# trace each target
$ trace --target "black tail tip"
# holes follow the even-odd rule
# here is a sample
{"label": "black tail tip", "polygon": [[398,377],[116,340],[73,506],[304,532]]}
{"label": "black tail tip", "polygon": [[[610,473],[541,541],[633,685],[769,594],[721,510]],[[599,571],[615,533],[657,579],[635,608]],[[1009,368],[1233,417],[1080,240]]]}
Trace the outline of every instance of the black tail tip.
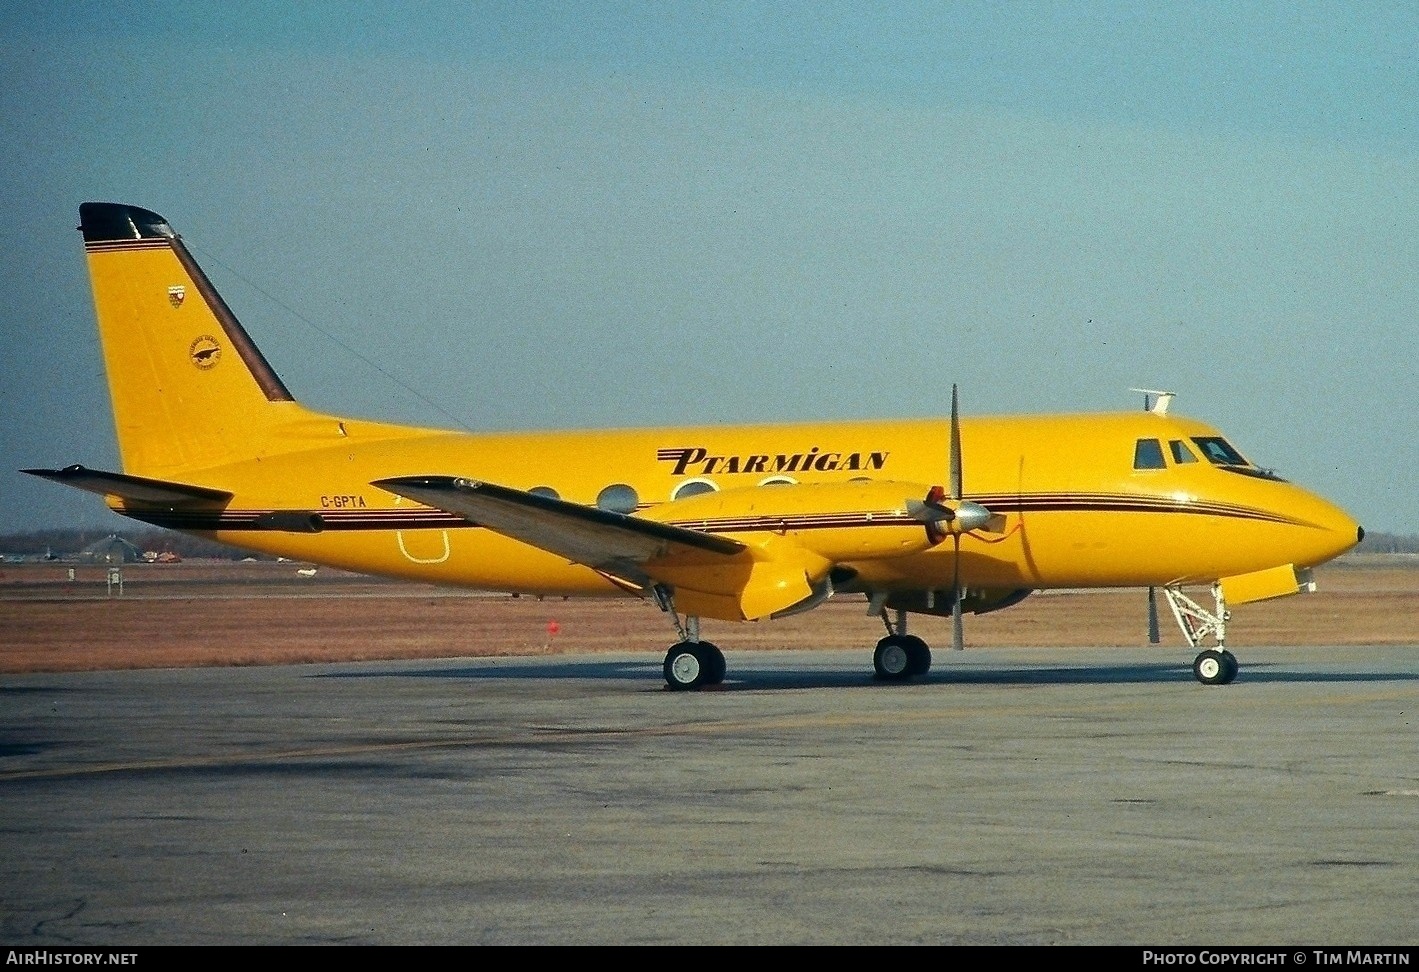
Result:
{"label": "black tail tip", "polygon": [[163,217],[149,210],[124,204],[85,202],[79,206],[80,224],[79,228],[86,243],[165,238],[171,238],[176,235]]}

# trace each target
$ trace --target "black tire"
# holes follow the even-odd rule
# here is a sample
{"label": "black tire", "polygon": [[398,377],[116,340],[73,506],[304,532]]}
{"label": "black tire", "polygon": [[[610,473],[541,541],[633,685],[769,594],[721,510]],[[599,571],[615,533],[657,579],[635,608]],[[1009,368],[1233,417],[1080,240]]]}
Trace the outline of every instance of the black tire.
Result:
{"label": "black tire", "polygon": [[1234,667],[1228,663],[1227,657],[1221,652],[1213,650],[1204,650],[1196,656],[1193,666],[1194,674],[1198,681],[1207,685],[1216,685],[1227,684],[1236,674]]}
{"label": "black tire", "polygon": [[1237,676],[1239,669],[1239,663],[1234,654],[1224,649],[1221,652],[1226,668],[1223,679],[1219,684],[1230,684]]}
{"label": "black tire", "polygon": [[668,687],[678,691],[693,690],[710,683],[717,666],[722,676],[723,662],[722,654],[712,644],[707,647],[701,642],[681,642],[672,646],[668,651],[663,664],[663,674]]}
{"label": "black tire", "polygon": [[911,677],[913,655],[904,637],[896,636],[888,636],[879,641],[874,652],[874,672],[877,679],[887,681],[903,681]]}

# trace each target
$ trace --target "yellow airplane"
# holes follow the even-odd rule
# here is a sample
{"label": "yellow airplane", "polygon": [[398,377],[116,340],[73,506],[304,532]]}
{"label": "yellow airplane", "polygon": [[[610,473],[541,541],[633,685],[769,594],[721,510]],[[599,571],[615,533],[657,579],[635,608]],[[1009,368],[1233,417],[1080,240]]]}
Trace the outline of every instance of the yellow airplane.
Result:
{"label": "yellow airplane", "polygon": [[[648,599],[668,615],[680,637],[664,656],[663,675],[670,689],[695,689],[725,680],[723,652],[699,636],[700,618],[759,621],[813,608],[834,595],[861,595],[887,629],[872,658],[876,678],[902,681],[928,672],[932,655],[925,641],[906,632],[909,613],[952,617],[954,648],[963,647],[962,615],[1009,608],[1034,590],[1131,587],[1161,590],[1195,656],[1194,675],[1205,684],[1229,684],[1237,674],[1237,658],[1224,647],[1228,606],[1312,590],[1311,569],[1357,545],[1364,532],[1343,510],[1245,459],[1216,428],[1168,413],[1171,393],[1146,393],[1145,411],[961,418],[954,386],[949,419],[471,434],[393,425],[313,412],[296,402],[165,219],[145,208],[85,202],[80,215],[124,472],[73,467],[25,472],[102,495],[112,510],[141,521],[257,551],[372,574],[515,593]],[[1205,609],[1183,591],[1210,584],[1216,609]]]}

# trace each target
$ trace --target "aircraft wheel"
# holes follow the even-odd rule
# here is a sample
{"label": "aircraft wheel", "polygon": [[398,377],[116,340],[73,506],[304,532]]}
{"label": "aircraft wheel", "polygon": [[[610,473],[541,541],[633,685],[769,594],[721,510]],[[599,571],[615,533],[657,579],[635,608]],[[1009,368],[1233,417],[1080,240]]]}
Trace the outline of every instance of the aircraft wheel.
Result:
{"label": "aircraft wheel", "polygon": [[922,639],[915,636],[908,635],[901,637],[909,656],[909,676],[925,675],[930,669],[932,660],[929,645]]}
{"label": "aircraft wheel", "polygon": [[1195,676],[1199,682],[1210,685],[1215,684],[1223,685],[1231,682],[1237,674],[1238,666],[1235,658],[1230,652],[1210,650],[1204,650],[1196,656],[1193,666]]}
{"label": "aircraft wheel", "polygon": [[700,642],[680,642],[670,648],[664,660],[663,672],[666,683],[671,690],[690,690],[697,689],[706,684],[713,684],[716,672],[722,679],[724,666],[723,656],[715,646]]}
{"label": "aircraft wheel", "polygon": [[874,652],[874,672],[878,679],[892,681],[901,681],[911,677],[912,671],[913,653],[909,647],[906,637],[888,636],[879,641]]}

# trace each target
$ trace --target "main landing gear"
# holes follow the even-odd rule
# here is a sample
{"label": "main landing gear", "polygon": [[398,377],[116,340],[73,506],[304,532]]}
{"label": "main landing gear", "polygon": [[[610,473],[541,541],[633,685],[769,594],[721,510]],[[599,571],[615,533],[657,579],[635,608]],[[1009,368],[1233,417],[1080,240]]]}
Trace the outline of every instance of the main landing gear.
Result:
{"label": "main landing gear", "polygon": [[1199,682],[1209,685],[1223,685],[1231,683],[1238,674],[1239,666],[1236,657],[1224,647],[1226,622],[1229,618],[1220,584],[1213,584],[1212,591],[1217,610],[1209,612],[1187,596],[1176,586],[1167,586],[1162,589],[1176,620],[1186,639],[1196,649],[1209,634],[1215,637],[1216,649],[1206,649],[1199,652],[1193,663],[1193,672]]}
{"label": "main landing gear", "polygon": [[674,606],[673,593],[658,584],[652,590],[658,605],[671,616],[680,638],[679,642],[671,646],[664,659],[663,674],[669,690],[691,690],[722,683],[726,673],[726,661],[720,649],[712,643],[700,640],[698,617],[688,616],[682,621]]}
{"label": "main landing gear", "polygon": [[898,609],[894,623],[884,607],[880,614],[889,634],[879,641],[874,652],[874,674],[877,679],[887,681],[904,681],[914,676],[925,674],[931,667],[931,653],[928,645],[922,638],[907,634],[907,612]]}
{"label": "main landing gear", "polygon": [[[675,608],[673,591],[657,584],[651,591],[659,607],[671,617],[680,640],[668,650],[663,663],[663,674],[668,688],[677,691],[693,690],[722,683],[726,673],[726,663],[722,651],[714,644],[700,639],[699,618],[692,616],[681,617]],[[895,610],[895,619],[883,607],[879,613],[889,634],[878,642],[873,655],[874,674],[877,680],[899,682],[928,673],[932,663],[931,650],[924,640],[907,633],[907,611]]]}
{"label": "main landing gear", "polygon": [[723,654],[715,644],[695,638],[687,638],[669,648],[663,664],[663,672],[668,687],[673,690],[687,690],[723,683],[726,671],[726,662]]}

